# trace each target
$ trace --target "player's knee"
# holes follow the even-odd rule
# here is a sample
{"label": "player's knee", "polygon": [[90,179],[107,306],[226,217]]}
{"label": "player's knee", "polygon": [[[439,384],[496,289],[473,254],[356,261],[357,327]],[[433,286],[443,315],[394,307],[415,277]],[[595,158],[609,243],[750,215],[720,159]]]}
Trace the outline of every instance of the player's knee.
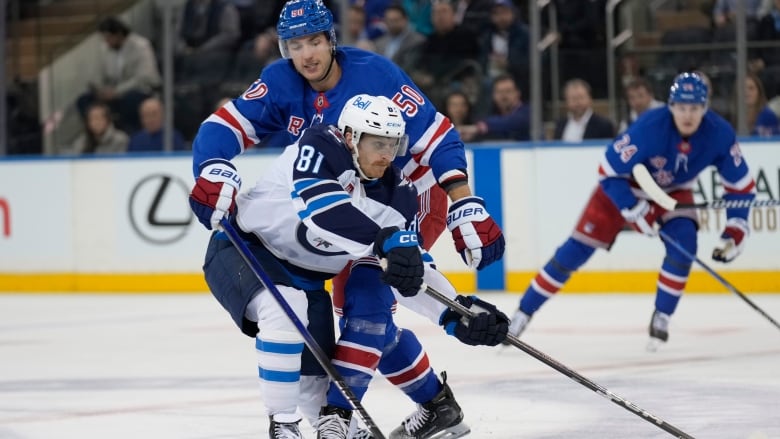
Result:
{"label": "player's knee", "polygon": [[559,270],[569,272],[575,271],[589,259],[595,251],[595,248],[569,237],[566,242],[558,248],[551,262],[556,265]]}
{"label": "player's knee", "polygon": [[[675,218],[667,222],[662,226],[662,230],[668,235],[670,239],[677,243],[690,254],[696,254],[698,245],[697,240],[697,230],[695,222],[688,218]],[[677,261],[690,265],[692,262],[688,257],[680,252],[674,245],[665,242],[666,252],[668,258],[672,258]]]}

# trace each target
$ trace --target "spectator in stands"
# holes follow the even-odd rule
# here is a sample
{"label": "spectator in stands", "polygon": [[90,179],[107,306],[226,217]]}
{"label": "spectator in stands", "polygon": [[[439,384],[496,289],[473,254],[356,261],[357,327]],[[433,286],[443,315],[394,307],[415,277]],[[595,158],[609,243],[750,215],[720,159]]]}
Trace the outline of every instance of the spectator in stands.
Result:
{"label": "spectator in stands", "polygon": [[384,19],[386,8],[391,4],[391,0],[352,0],[353,4],[361,7],[364,12],[364,31],[367,39],[372,40],[372,41],[382,36],[386,31]]}
{"label": "spectator in stands", "polygon": [[607,0],[553,0],[557,13],[557,25],[560,36],[560,64],[561,79],[565,81],[574,78],[581,78],[588,82],[596,91],[597,96],[606,96],[606,76],[602,68],[606,63],[606,32],[605,9]]}
{"label": "spectator in stands", "polygon": [[[765,48],[759,48],[750,52],[754,55],[750,62],[751,71],[758,72],[763,80],[768,97],[774,96],[780,93],[780,47],[767,47]],[[762,17],[758,25],[758,30],[757,39],[761,41],[780,41],[780,0],[773,0],[773,4],[771,10]]]}
{"label": "spectator in stands", "polygon": [[522,103],[521,93],[512,76],[508,75],[501,75],[495,79],[492,87],[493,113],[489,116],[470,126],[462,126],[457,129],[464,141],[481,140],[518,140],[522,141],[530,139],[530,108]]}
{"label": "spectator in stands", "polygon": [[235,49],[241,35],[241,28],[239,12],[233,4],[226,0],[186,0],[179,23],[178,40],[176,47],[176,52],[178,56],[197,54],[214,51],[219,52],[229,52]]}
{"label": "spectator in stands", "polygon": [[777,116],[767,104],[767,98],[761,81],[759,77],[752,73],[748,73],[745,79],[745,102],[747,121],[747,126],[751,135],[764,137],[769,136],[780,135],[780,123]]}
{"label": "spectator in stands", "polygon": [[127,134],[115,127],[111,117],[111,111],[108,105],[98,102],[92,104],[87,110],[84,132],[76,139],[73,145],[73,152],[76,154],[89,154],[124,153],[127,149],[129,138]]}
{"label": "spectator in stands", "polygon": [[[143,128],[131,136],[127,150],[131,152],[162,151],[164,148],[164,109],[162,101],[156,97],[150,97],[142,103],[139,111],[141,122]],[[178,130],[174,129],[173,136],[173,150],[185,150],[187,149],[183,136]]]}
{"label": "spectator in stands", "polygon": [[472,106],[467,95],[461,91],[457,90],[449,93],[445,98],[444,113],[450,120],[457,129],[465,125],[473,125]]}
{"label": "spectator in stands", "polygon": [[431,0],[402,0],[402,5],[407,12],[410,22],[415,30],[420,33],[427,36],[433,32],[433,27],[431,19],[432,9]]}
{"label": "spectator in stands", "polygon": [[457,24],[479,35],[489,24],[490,20],[490,11],[492,0],[451,0],[455,8],[455,20]]}
{"label": "spectator in stands", "polygon": [[479,47],[476,35],[472,32],[456,25],[454,7],[448,0],[435,0],[432,5],[431,20],[435,31],[427,37],[420,50],[420,59],[424,59],[426,63],[419,63],[417,68],[410,73],[413,80],[434,102],[440,102],[446,89],[454,81],[472,82],[481,80],[481,69],[478,64]]}
{"label": "spectator in stands", "polygon": [[613,138],[615,134],[614,125],[610,120],[594,113],[593,109],[590,85],[582,79],[577,78],[567,81],[564,87],[565,104],[568,112],[567,116],[557,121],[554,137],[567,142],[579,142],[585,139]]}
{"label": "spectator in stands", "polygon": [[345,26],[346,33],[345,38],[351,46],[365,48],[363,49],[374,50],[373,44],[368,36],[366,25],[366,11],[362,5],[354,4],[348,8]]}
{"label": "spectator in stands", "polygon": [[161,80],[156,58],[151,43],[146,38],[131,31],[128,26],[115,17],[107,17],[97,26],[103,40],[97,57],[99,65],[97,81],[90,84],[89,90],[78,98],[76,104],[82,117],[86,117],[87,109],[95,102],[107,104],[118,117],[117,126],[124,130],[131,131],[139,129],[138,108],[141,102],[152,94],[155,89],[160,86]]}
{"label": "spectator in stands", "polygon": [[[497,77],[504,74],[511,74],[518,83],[521,78],[527,78],[529,59],[528,53],[529,47],[529,35],[527,27],[520,20],[515,7],[511,0],[493,0],[492,5],[489,9],[490,13],[490,22],[482,32],[480,40],[480,62],[487,81],[491,83]],[[528,84],[518,84],[522,92],[528,90]]]}
{"label": "spectator in stands", "polygon": [[618,132],[622,133],[643,113],[648,110],[666,105],[664,103],[655,99],[650,85],[647,81],[641,78],[637,78],[628,83],[628,85],[624,88],[629,109],[628,117],[620,122]]}
{"label": "spectator in stands", "polygon": [[713,7],[712,15],[715,28],[715,33],[714,37],[715,41],[733,41],[735,36],[734,31],[734,21],[736,18],[736,13],[737,1],[744,3],[747,29],[747,38],[752,40],[756,37],[758,29],[758,23],[767,11],[764,0],[717,0]]}
{"label": "spectator in stands", "polygon": [[390,59],[405,71],[409,72],[416,64],[420,47],[426,39],[424,35],[414,30],[410,24],[405,9],[399,4],[393,4],[385,8],[384,21],[387,32],[383,35],[375,40],[375,48],[378,53]]}

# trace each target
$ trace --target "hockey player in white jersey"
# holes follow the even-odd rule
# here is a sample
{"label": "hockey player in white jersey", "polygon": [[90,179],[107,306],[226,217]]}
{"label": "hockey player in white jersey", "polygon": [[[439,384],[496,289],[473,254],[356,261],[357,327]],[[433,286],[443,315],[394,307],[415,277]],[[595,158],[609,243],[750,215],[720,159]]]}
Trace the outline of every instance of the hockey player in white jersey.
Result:
{"label": "hockey player in white jersey", "polygon": [[[289,304],[360,398],[365,392],[374,369],[378,369],[419,405],[418,410],[393,433],[392,438],[460,437],[470,431],[445,379],[439,381],[413,332],[395,327],[392,317],[395,299],[408,303],[466,344],[496,345],[505,338],[509,319],[493,306],[477,298],[457,295],[451,285],[429,265],[430,259],[417,245],[417,193],[391,161],[406,148],[405,124],[400,109],[387,98],[359,94],[348,100],[340,115],[338,128],[322,124],[306,129],[298,141],[287,147],[263,178],[252,189],[233,198],[239,184],[238,172],[228,160],[216,159],[205,162],[190,198],[193,210],[217,226],[224,214],[233,213],[230,219]],[[255,338],[259,376],[266,410],[271,419],[270,438],[300,438],[300,412],[317,426],[319,438],[345,438],[351,414],[338,392],[329,391],[326,404],[327,376],[308,351],[304,351],[303,339],[274,299],[255,278],[222,232],[215,232],[209,244],[203,269],[210,289],[245,334]],[[334,346],[333,313],[324,281],[333,277],[350,261],[354,261],[347,283],[339,343]],[[479,313],[468,322],[420,291],[426,282]],[[206,193],[221,194],[204,204]],[[379,268],[379,258],[387,259],[387,269]]]}

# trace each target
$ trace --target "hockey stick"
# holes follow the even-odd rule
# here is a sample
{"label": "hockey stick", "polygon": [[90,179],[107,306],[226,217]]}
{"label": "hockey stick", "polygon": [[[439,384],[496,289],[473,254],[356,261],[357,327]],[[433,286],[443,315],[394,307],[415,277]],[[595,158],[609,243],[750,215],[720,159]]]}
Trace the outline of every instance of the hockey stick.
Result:
{"label": "hockey stick", "polygon": [[692,261],[697,263],[706,271],[730,291],[738,296],[754,309],[771,322],[772,324],[780,329],[780,324],[770,316],[733,285],[711,268],[699,258],[695,255],[686,250],[683,246],[662,230],[657,231],[663,240],[673,246],[686,257]]}
{"label": "hockey stick", "polygon": [[714,200],[710,202],[706,202],[686,204],[682,204],[667,194],[655,181],[645,166],[640,163],[635,165],[632,169],[632,175],[642,190],[655,202],[664,209],[669,211],[677,209],[704,209],[741,208],[764,207],[771,207],[780,206],[780,200]]}
{"label": "hockey stick", "polygon": [[350,403],[371,432],[374,438],[385,439],[385,437],[341,375],[335,368],[328,357],[286,301],[271,279],[262,268],[259,262],[250,251],[246,244],[238,234],[227,218],[223,218],[220,222],[221,227],[244,260],[258,279],[274,297],[280,306],[302,336],[306,345],[326,372],[342,394]]}
{"label": "hockey stick", "polygon": [[[697,263],[706,271],[730,291],[738,296],[777,327],[780,328],[780,324],[754,303],[749,298],[711,268],[695,255],[689,252],[671,237],[660,229],[659,234],[664,241],[673,246],[685,256],[693,262]],[[632,174],[642,190],[650,196],[652,200],[665,209],[672,210],[677,206],[679,208],[686,205],[678,206],[677,201],[664,192],[656,183],[645,166],[641,164],[636,164],[632,169]],[[768,206],[775,204],[775,200],[753,200]],[[740,204],[741,199],[736,201],[732,207],[749,207],[745,201]],[[718,200],[723,203],[727,203],[726,200]]]}
{"label": "hockey stick", "polygon": [[[523,342],[513,335],[509,334],[506,341],[514,346],[573,380],[622,407],[678,438],[693,439],[692,436],[623,398],[565,366],[542,352]],[[436,300],[463,316],[470,318],[475,316],[474,312],[427,285],[426,293]]]}

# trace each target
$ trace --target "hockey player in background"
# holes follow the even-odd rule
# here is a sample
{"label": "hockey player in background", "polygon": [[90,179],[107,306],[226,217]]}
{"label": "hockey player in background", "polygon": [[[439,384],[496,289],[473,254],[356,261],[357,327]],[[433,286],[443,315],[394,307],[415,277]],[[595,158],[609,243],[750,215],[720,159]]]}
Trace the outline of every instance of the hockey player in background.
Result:
{"label": "hockey player in background", "polygon": [[[419,341],[411,331],[396,327],[392,318],[396,300],[410,306],[468,345],[496,345],[505,339],[510,320],[493,306],[475,297],[458,296],[445,278],[431,267],[430,257],[417,245],[417,192],[391,161],[408,146],[401,109],[385,97],[360,94],[347,100],[338,118],[338,128],[320,123],[304,130],[297,142],[287,147],[256,186],[233,199],[236,173],[229,161],[217,158],[206,161],[191,195],[191,207],[202,221],[220,220],[225,212],[235,212],[229,218],[296,314],[307,327],[357,396],[362,397],[376,368],[418,404],[418,409],[391,434],[391,438],[459,437],[470,432],[445,378],[438,380]],[[334,385],[326,394],[328,378],[313,357],[303,358],[304,339],[281,308],[251,272],[222,231],[212,234],[203,268],[210,289],[245,335],[255,337],[261,388],[270,424],[270,438],[301,438],[298,409],[317,427],[319,439],[346,438],[351,416],[350,406]],[[334,348],[333,310],[323,282],[338,273],[349,261],[353,261],[346,286],[340,339]],[[478,314],[465,320],[421,291],[426,282]],[[387,260],[386,270],[381,270],[379,257]]]}
{"label": "hockey player in background", "polygon": [[[361,93],[387,97],[402,109],[411,145],[408,152],[394,161],[402,169],[404,176],[412,181],[418,190],[420,227],[424,248],[429,249],[447,226],[452,233],[456,249],[468,266],[480,269],[501,258],[504,250],[504,238],[500,229],[488,213],[482,199],[473,195],[468,185],[467,167],[463,143],[450,121],[438,111],[406,74],[389,60],[375,53],[348,47],[337,47],[332,12],[319,0],[290,0],[283,6],[277,26],[282,59],[264,68],[260,77],[240,96],[214,112],[201,126],[193,142],[193,164],[195,175],[200,174],[201,164],[208,160],[217,158],[229,160],[272,135],[277,146],[285,146],[299,137],[304,128],[315,123],[335,124],[341,109],[348,98]],[[453,203],[448,209],[453,221],[447,223],[447,194]]]}
{"label": "hockey player in background", "polygon": [[[581,267],[598,248],[609,250],[618,234],[626,223],[636,230],[651,237],[656,237],[655,224],[691,254],[696,254],[698,223],[694,209],[666,211],[655,203],[637,186],[632,177],[632,167],[639,162],[646,167],[660,187],[680,203],[693,203],[692,188],[699,174],[710,165],[717,168],[725,189],[724,200],[752,200],[755,195],[755,184],[739,146],[733,128],[723,119],[708,108],[708,87],[698,74],[682,73],[676,77],[670,89],[667,106],[647,111],[607,148],[599,168],[600,180],[583,211],[571,236],[557,249],[552,258],[534,278],[521,299],[510,326],[510,333],[519,336],[540,307],[560,290],[573,273]],[[666,250],[658,278],[655,305],[649,327],[650,343],[647,347],[652,351],[669,337],[668,325],[684,290],[693,262],[672,245],[664,242]],[[727,222],[721,236],[721,243],[712,253],[713,260],[728,263],[741,253],[749,233],[748,208],[727,209]]]}

